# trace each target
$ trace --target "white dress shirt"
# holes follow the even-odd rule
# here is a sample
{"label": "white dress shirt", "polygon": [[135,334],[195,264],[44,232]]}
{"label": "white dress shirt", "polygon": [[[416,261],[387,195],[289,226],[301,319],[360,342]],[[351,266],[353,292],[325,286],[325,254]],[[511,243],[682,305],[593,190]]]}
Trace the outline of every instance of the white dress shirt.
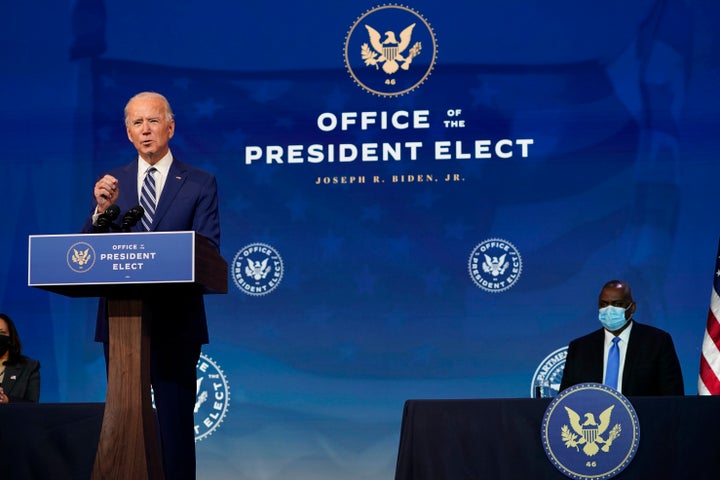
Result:
{"label": "white dress shirt", "polygon": [[[170,167],[174,158],[169,150],[166,155],[157,162],[154,166],[157,170],[153,176],[155,181],[156,197],[156,206],[158,203],[168,175]],[[151,166],[142,157],[138,157],[137,188],[137,197],[139,202],[142,187],[147,171]]]}

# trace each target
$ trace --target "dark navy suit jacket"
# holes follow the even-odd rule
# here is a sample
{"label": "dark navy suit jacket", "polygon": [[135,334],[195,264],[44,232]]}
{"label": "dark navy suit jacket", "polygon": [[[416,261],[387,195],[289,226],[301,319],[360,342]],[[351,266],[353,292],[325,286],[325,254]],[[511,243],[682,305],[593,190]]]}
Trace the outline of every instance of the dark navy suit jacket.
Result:
{"label": "dark navy suit jacket", "polygon": [[[156,209],[151,231],[194,231],[205,237],[219,250],[220,230],[218,208],[217,183],[214,175],[182,163],[175,158],[172,163]],[[209,340],[202,292],[191,289],[182,292],[173,287],[166,294],[160,293],[143,300],[143,315],[150,326],[151,338],[168,340],[173,338],[207,344]],[[139,204],[137,185],[138,160],[108,173],[117,179],[120,194],[116,203],[121,212],[116,224],[128,210]],[[100,301],[95,337],[96,341],[108,342],[107,306],[105,301]],[[81,231],[88,233],[96,231],[90,215]],[[141,231],[142,227],[139,221],[131,231]]]}
{"label": "dark navy suit jacket", "polygon": [[[622,395],[630,396],[684,395],[684,386],[681,369],[671,336],[666,332],[655,327],[638,323],[634,321],[627,346],[622,382]],[[603,383],[604,331],[603,328],[570,342],[560,389],[562,390],[577,384],[589,382]]]}
{"label": "dark navy suit jacket", "polygon": [[3,382],[0,384],[3,388],[4,392],[9,398],[10,402],[38,402],[40,394],[40,362],[21,355],[17,362],[10,364],[6,364]]}

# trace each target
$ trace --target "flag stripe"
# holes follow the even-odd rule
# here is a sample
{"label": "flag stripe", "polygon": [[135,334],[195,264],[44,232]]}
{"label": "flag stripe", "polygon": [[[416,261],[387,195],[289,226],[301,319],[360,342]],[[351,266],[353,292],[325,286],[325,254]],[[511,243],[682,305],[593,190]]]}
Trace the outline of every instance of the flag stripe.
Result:
{"label": "flag stripe", "polygon": [[720,344],[718,343],[717,336],[720,332],[720,325],[715,317],[711,315],[709,315],[707,328],[704,337],[702,347],[702,358],[707,364],[711,371],[714,371],[716,376],[720,377]]}
{"label": "flag stripe", "polygon": [[698,394],[703,395],[720,395],[720,320],[720,295],[717,293],[720,288],[720,245],[719,243],[714,273],[714,281],[710,304],[703,341],[699,372],[698,385]]}
{"label": "flag stripe", "polygon": [[[720,322],[717,321],[720,316],[717,312],[712,311],[708,316],[706,331],[709,337],[714,343],[717,346],[720,339]],[[720,308],[720,297],[718,297],[717,293],[713,292],[713,301],[717,301],[717,304]]]}
{"label": "flag stripe", "polygon": [[720,380],[707,362],[704,357],[701,357],[700,366],[700,381],[698,385],[698,393],[701,395],[718,395],[720,391]]}

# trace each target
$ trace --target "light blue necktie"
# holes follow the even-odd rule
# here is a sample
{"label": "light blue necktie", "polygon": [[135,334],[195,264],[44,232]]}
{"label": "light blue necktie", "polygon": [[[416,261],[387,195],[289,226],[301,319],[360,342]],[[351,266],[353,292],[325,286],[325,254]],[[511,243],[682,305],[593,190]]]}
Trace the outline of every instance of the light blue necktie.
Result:
{"label": "light blue necktie", "polygon": [[144,210],[144,214],[141,222],[145,231],[149,231],[154,217],[156,205],[156,193],[155,180],[153,174],[157,170],[154,166],[147,169],[141,190],[140,203]]}
{"label": "light blue necktie", "polygon": [[612,344],[609,350],[608,355],[605,379],[605,384],[617,390],[619,364],[619,350],[618,343],[620,340],[619,336],[612,339]]}

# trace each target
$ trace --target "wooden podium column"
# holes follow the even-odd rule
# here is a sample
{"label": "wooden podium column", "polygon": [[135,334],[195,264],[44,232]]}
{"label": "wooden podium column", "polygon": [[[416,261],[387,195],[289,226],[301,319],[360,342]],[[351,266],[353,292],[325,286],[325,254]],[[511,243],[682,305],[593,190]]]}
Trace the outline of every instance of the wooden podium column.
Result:
{"label": "wooden podium column", "polygon": [[91,480],[163,480],[162,456],[155,426],[150,387],[150,338],[142,318],[142,300],[108,298],[110,345],[109,343],[108,384],[103,422]]}

